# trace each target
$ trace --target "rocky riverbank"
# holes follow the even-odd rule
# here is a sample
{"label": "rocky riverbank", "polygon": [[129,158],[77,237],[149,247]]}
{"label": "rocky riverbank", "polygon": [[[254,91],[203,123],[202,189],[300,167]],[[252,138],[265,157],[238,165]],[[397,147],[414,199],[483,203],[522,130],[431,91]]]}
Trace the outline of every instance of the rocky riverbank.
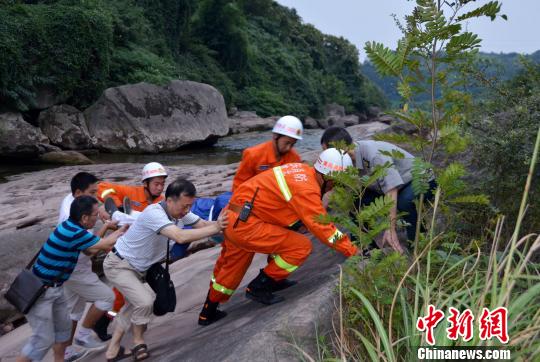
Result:
{"label": "rocky riverbank", "polygon": [[[211,85],[196,82],[175,80],[164,86],[159,86],[147,83],[129,84],[106,89],[95,103],[83,111],[67,104],[57,103],[58,99],[54,97],[47,97],[48,102],[40,102],[40,108],[24,113],[6,110],[0,111],[0,160],[13,163],[27,161],[68,165],[82,165],[93,163],[86,155],[97,152],[118,153],[153,154],[176,151],[186,146],[212,145],[221,137],[232,134],[242,134],[246,132],[271,130],[278,116],[262,118],[254,112],[238,110],[234,107],[227,112],[223,96]],[[377,121],[390,122],[378,109],[373,107],[364,114],[346,114],[344,107],[337,104],[328,104],[321,119],[306,117],[303,121],[305,128],[327,128],[332,125],[345,127]]]}
{"label": "rocky riverbank", "polygon": [[[43,243],[56,224],[58,207],[63,197],[69,193],[69,180],[74,173],[81,171],[91,172],[103,180],[133,184],[138,184],[140,170],[143,164],[123,163],[115,164],[98,164],[79,166],[66,166],[53,169],[21,174],[8,177],[8,181],[0,185],[0,212],[2,216],[0,223],[0,295],[4,294],[11,281]],[[175,319],[182,319],[193,330],[195,310],[203,299],[207,284],[206,280],[219,251],[219,247],[198,253],[197,259],[190,257],[179,263],[175,270],[175,283],[179,295],[186,296],[190,302],[191,307],[182,304],[182,312],[175,313]],[[212,196],[230,190],[237,163],[225,165],[204,165],[168,166],[170,177],[186,177],[195,183],[199,196]],[[389,126],[379,122],[374,122],[347,128],[354,138],[367,138],[375,133],[384,131]],[[0,322],[9,322],[18,316],[2,296],[0,300]],[[302,153],[302,158],[308,162],[314,162],[319,150]],[[168,333],[166,328],[168,322],[158,318],[156,322],[163,326],[156,333],[162,336]],[[0,348],[0,357],[15,353],[21,341],[17,340],[10,352]],[[317,286],[311,285],[305,290],[306,296],[316,292]],[[255,275],[259,266],[265,262],[261,260],[252,266],[251,273]],[[240,306],[244,307],[246,303],[240,296],[234,310]],[[196,283],[191,278],[196,274],[192,267],[201,272]],[[298,307],[302,309],[302,296],[296,296]],[[259,312],[256,306],[250,306],[250,311],[255,315]],[[318,313],[314,313],[300,318],[314,319]],[[22,333],[19,328],[3,338],[11,337],[14,332],[18,335]],[[330,293],[320,297],[328,304]],[[163,350],[163,357],[173,352]],[[310,329],[310,325],[303,325],[303,329]],[[193,287],[198,291],[192,295]],[[322,250],[323,254],[330,251]]]}

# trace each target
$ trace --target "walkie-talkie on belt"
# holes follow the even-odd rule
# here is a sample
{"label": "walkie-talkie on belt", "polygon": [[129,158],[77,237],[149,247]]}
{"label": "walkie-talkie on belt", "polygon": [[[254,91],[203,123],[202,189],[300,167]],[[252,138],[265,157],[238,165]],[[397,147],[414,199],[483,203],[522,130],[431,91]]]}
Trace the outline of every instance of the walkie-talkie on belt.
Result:
{"label": "walkie-talkie on belt", "polygon": [[243,206],[236,221],[235,222],[233,227],[234,229],[237,225],[239,221],[246,222],[248,219],[250,215],[253,208],[254,202],[258,192],[259,188],[260,187],[257,187],[255,192],[251,201],[246,201]]}

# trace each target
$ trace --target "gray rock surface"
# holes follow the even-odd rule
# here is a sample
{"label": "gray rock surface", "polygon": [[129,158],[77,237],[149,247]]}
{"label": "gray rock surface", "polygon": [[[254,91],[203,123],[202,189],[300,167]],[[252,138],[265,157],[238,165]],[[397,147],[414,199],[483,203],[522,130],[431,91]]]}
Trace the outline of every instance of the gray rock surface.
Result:
{"label": "gray rock surface", "polygon": [[304,120],[304,127],[308,129],[314,129],[319,128],[319,126],[317,122],[318,121],[311,117],[306,117]]}
{"label": "gray rock surface", "polygon": [[359,124],[365,123],[370,121],[368,117],[365,113],[362,113],[358,114],[358,120]]}
{"label": "gray rock surface", "polygon": [[377,121],[388,124],[392,124],[396,119],[396,118],[390,115],[383,114],[378,117],[377,116]]}
{"label": "gray rock surface", "polygon": [[238,111],[229,118],[229,134],[235,134],[256,131],[262,131],[272,129],[278,117],[271,117],[263,118],[258,116],[256,112],[248,111]]}
{"label": "gray rock surface", "polygon": [[5,158],[32,158],[36,156],[41,152],[39,144],[47,144],[48,140],[38,127],[35,127],[25,121],[20,113],[13,113],[0,113],[0,157]]}
{"label": "gray rock surface", "polygon": [[64,149],[74,150],[87,149],[92,148],[94,144],[90,136],[83,113],[74,107],[69,105],[54,106],[40,113],[39,118],[39,124],[42,131],[49,139],[52,144],[60,146]]}
{"label": "gray rock surface", "polygon": [[[176,312],[160,317],[156,317],[149,325],[146,337],[152,361],[289,361],[300,360],[300,354],[293,346],[294,344],[311,355],[316,356],[317,333],[332,331],[331,318],[334,307],[333,290],[339,263],[345,259],[317,241],[314,244],[313,252],[304,265],[297,270],[291,278],[299,281],[300,284],[279,293],[287,299],[278,305],[266,306],[250,301],[244,297],[245,287],[266,263],[266,255],[256,255],[240,286],[229,302],[221,307],[229,314],[226,318],[210,326],[202,327],[197,325],[197,317],[206,295],[214,264],[220,252],[219,246],[196,253],[171,265],[171,276],[176,288],[177,300]],[[0,356],[3,362],[13,362],[30,334],[29,325],[24,325],[0,338]],[[104,361],[104,351],[91,352],[83,361]],[[131,346],[131,341],[129,335],[124,338],[123,345]]]}
{"label": "gray rock surface", "polygon": [[92,137],[95,137],[98,148],[112,152],[148,152],[152,153],[173,151],[189,143],[207,141],[228,134],[229,130],[225,105],[223,97],[214,87],[206,84],[176,80],[162,87],[146,83],[126,85],[105,90],[99,100],[85,111],[88,129]]}
{"label": "gray rock surface", "polygon": [[359,117],[356,115],[347,115],[342,117],[341,116],[340,120],[344,125],[346,127],[353,126],[359,124]]}
{"label": "gray rock surface", "polygon": [[[396,119],[394,118],[390,123],[390,127],[384,130],[383,133],[388,133],[405,134],[412,135],[416,133],[418,133],[418,128],[412,124],[400,119]],[[388,124],[387,122],[383,122],[383,123]]]}
{"label": "gray rock surface", "polygon": [[355,125],[359,123],[358,116],[354,115],[341,116],[333,115],[334,116],[329,116],[325,118],[318,121],[319,126],[324,129],[325,129],[331,126],[346,127]]}
{"label": "gray rock surface", "polygon": [[75,151],[53,151],[40,155],[39,158],[42,162],[48,163],[66,165],[86,165],[94,163],[90,159],[83,154]]}

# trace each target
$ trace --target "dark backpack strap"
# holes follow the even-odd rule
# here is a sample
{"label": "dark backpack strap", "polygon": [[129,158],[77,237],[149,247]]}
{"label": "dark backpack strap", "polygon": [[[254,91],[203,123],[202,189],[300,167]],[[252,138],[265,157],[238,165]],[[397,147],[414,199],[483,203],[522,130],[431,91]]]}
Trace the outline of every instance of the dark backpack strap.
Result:
{"label": "dark backpack strap", "polygon": [[39,255],[42,249],[41,247],[38,251],[27,265],[25,269],[30,269],[33,265],[37,259],[37,258]]}
{"label": "dark backpack strap", "polygon": [[166,268],[167,274],[169,271],[169,261],[170,255],[169,257],[170,252],[169,239],[167,239],[166,246]]}
{"label": "dark backpack strap", "polygon": [[[25,269],[26,269],[30,270],[33,265],[37,259],[42,249],[41,247],[37,253],[36,253],[32,259],[27,265]],[[59,275],[52,280],[53,283],[55,283],[59,281],[64,274],[70,270],[70,268],[65,268]]]}
{"label": "dark backpack strap", "polygon": [[[169,255],[170,253],[169,248],[170,250],[169,243],[170,239],[167,239],[166,244],[166,270],[168,273],[169,269]],[[169,219],[169,220],[173,221],[173,220],[169,214],[167,209],[165,200],[163,200],[159,203],[161,207],[162,207],[166,214]]]}

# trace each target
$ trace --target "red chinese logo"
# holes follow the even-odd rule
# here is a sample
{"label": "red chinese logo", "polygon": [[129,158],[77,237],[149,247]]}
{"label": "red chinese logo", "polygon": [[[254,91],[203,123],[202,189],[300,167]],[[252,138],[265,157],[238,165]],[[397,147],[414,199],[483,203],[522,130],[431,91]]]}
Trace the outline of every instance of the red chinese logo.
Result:
{"label": "red chinese logo", "polygon": [[494,337],[497,337],[501,343],[507,343],[509,339],[507,328],[507,309],[503,307],[499,307],[491,312],[487,308],[483,308],[482,314],[479,320],[480,335],[480,339],[484,340],[488,340]]}
{"label": "red chinese logo", "polygon": [[[484,307],[479,322],[479,326],[480,332],[479,336],[481,340],[489,340],[495,337],[502,343],[508,343],[509,339],[507,321],[507,309],[502,306],[492,311]],[[446,330],[448,339],[453,340],[457,340],[459,336],[466,342],[473,338],[474,326],[473,324],[474,316],[471,310],[467,309],[462,313],[456,309],[450,306],[449,311],[450,315],[447,319],[449,326]],[[444,317],[444,313],[440,310],[436,309],[433,305],[429,305],[427,316],[418,318],[416,326],[419,331],[426,332],[426,342],[430,345],[435,345],[434,330]]]}
{"label": "red chinese logo", "polygon": [[422,332],[426,332],[426,340],[429,345],[434,345],[435,341],[433,333],[434,328],[439,324],[444,317],[444,313],[440,310],[436,309],[433,305],[428,305],[428,315],[425,317],[418,318],[417,323],[417,329]]}
{"label": "red chinese logo", "polygon": [[460,335],[464,341],[468,341],[472,339],[473,335],[473,323],[474,317],[470,309],[466,309],[462,314],[456,309],[451,306],[449,310],[451,315],[448,319],[450,326],[447,330],[447,335],[448,339],[453,340],[457,340]]}

